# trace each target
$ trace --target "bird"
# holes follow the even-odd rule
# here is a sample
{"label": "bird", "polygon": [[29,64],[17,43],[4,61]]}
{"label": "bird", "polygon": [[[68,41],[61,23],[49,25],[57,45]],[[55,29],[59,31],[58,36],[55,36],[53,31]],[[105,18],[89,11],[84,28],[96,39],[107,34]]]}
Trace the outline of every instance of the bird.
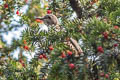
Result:
{"label": "bird", "polygon": [[[53,25],[54,27],[55,25],[56,29],[61,29],[59,25],[59,22],[57,17],[53,14],[49,14],[45,15],[46,16],[39,18],[35,18],[38,19],[39,19],[43,21],[45,25],[49,26],[48,27]],[[69,40],[68,40],[65,42],[63,43],[69,46],[71,50],[72,48],[73,52],[74,50],[75,56],[76,57],[80,56],[81,53],[83,53],[83,51],[77,41],[71,37],[70,36]],[[61,30],[56,30],[59,31]]]}
{"label": "bird", "polygon": [[54,26],[59,25],[59,22],[56,16],[52,14],[49,14],[45,15],[46,16],[39,18],[35,18],[43,21],[45,25],[49,26],[54,25]]}

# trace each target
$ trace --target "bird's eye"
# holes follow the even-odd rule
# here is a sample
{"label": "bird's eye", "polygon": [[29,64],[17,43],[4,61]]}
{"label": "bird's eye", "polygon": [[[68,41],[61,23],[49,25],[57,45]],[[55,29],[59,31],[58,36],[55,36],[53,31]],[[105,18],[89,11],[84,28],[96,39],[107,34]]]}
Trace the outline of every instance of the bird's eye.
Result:
{"label": "bird's eye", "polygon": [[48,19],[51,19],[50,15],[49,17],[48,15]]}

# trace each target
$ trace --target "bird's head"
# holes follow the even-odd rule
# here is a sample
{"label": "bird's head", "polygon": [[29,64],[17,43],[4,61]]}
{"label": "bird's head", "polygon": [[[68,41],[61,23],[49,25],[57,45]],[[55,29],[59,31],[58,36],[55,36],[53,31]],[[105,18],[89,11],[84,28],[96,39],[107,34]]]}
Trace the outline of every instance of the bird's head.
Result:
{"label": "bird's head", "polygon": [[58,20],[56,16],[52,14],[49,14],[45,15],[45,16],[41,18],[37,18],[35,19],[39,19],[43,21],[45,25],[52,26],[50,25],[55,25],[55,26],[59,24]]}

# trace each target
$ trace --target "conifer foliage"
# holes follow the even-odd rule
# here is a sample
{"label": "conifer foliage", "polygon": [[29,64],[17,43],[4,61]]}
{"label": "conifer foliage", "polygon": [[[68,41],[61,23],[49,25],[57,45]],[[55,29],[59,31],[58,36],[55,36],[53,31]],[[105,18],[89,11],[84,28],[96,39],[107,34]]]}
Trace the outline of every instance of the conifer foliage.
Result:
{"label": "conifer foliage", "polygon": [[[120,0],[20,0],[22,1],[16,0],[3,0],[0,5],[1,5],[0,10],[0,67],[0,79],[3,80],[120,80],[120,4]],[[21,39],[13,39],[11,45],[9,45],[5,42],[3,36],[2,38],[2,33],[7,33],[15,29],[22,28],[23,24],[27,27],[21,32]],[[58,32],[55,25],[49,26],[45,25],[43,20],[38,19],[37,17],[43,17],[48,14],[54,14],[58,18],[59,22],[60,29]],[[76,55],[76,51],[79,51],[75,48],[71,48],[70,38],[74,38],[81,48],[83,52]],[[13,20],[13,15],[20,17],[20,21],[16,21],[18,25],[10,24]],[[19,49],[18,59],[14,59],[11,55],[14,50]],[[29,62],[28,59],[29,57],[23,55],[26,54],[33,55],[34,52],[35,54]],[[26,13],[22,13],[21,9],[22,10],[24,6],[28,6]],[[49,30],[43,30],[46,26]],[[3,24],[7,25],[7,29]],[[72,47],[76,47],[73,44]]]}

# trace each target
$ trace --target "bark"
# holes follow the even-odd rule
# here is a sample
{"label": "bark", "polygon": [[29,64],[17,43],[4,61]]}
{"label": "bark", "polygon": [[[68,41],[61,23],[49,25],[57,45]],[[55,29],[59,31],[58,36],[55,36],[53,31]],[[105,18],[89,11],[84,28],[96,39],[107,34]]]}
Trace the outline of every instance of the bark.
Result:
{"label": "bark", "polygon": [[83,18],[82,17],[82,9],[78,1],[80,0],[69,0],[70,4],[70,5],[72,8],[76,13],[79,19]]}

